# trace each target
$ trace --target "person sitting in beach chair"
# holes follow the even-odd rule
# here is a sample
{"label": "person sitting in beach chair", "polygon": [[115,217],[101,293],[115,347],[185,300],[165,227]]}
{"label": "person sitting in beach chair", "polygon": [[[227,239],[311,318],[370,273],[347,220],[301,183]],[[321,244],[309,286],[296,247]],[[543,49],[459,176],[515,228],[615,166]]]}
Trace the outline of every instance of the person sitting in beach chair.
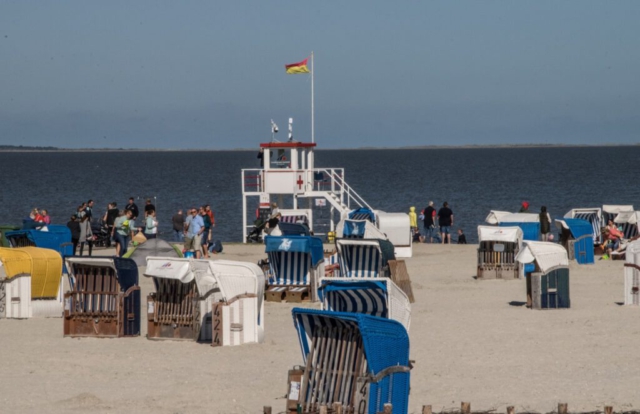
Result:
{"label": "person sitting in beach chair", "polygon": [[618,251],[621,242],[624,235],[615,225],[612,220],[609,220],[607,226],[603,231],[603,236],[605,240],[601,247],[605,253],[601,259],[605,260],[609,259],[610,256],[613,251]]}

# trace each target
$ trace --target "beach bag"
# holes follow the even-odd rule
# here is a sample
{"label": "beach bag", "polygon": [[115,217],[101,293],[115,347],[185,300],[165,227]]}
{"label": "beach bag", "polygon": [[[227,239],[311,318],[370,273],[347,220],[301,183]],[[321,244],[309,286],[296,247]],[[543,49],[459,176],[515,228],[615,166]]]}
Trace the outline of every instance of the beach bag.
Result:
{"label": "beach bag", "polygon": [[219,240],[214,241],[209,248],[209,251],[213,253],[220,253],[223,251],[223,247],[221,241]]}
{"label": "beach bag", "polygon": [[147,241],[147,239],[144,235],[143,232],[138,232],[132,239],[132,241],[137,243],[141,244]]}

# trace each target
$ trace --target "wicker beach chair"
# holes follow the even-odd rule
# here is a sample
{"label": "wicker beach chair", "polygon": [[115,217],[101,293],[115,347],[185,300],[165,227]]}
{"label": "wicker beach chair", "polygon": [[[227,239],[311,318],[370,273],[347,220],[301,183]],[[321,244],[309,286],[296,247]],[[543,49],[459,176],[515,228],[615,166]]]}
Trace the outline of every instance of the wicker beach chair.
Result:
{"label": "wicker beach chair", "polygon": [[271,276],[268,281],[269,286],[266,292],[266,300],[278,302],[284,300],[288,302],[317,301],[317,290],[319,277],[324,276],[324,257],[322,240],[316,237],[302,236],[269,236],[265,238],[266,252],[268,254]]}
{"label": "wicker beach chair", "polygon": [[360,313],[395,320],[402,324],[408,332],[411,316],[411,306],[408,296],[389,278],[366,278],[350,279],[322,278],[320,281],[319,296],[322,303],[322,309],[327,311]]}
{"label": "wicker beach chair", "polygon": [[478,232],[479,244],[477,256],[478,261],[477,268],[477,278],[481,280],[490,279],[517,279],[520,273],[518,264],[515,259],[519,251],[523,241],[523,232],[518,226],[510,227],[478,226]]}
{"label": "wicker beach chair", "polygon": [[569,262],[567,252],[561,245],[547,242],[530,242],[524,244],[516,259],[519,263],[535,265],[533,272],[525,274],[527,289],[527,305],[534,309],[551,309],[570,308]]}
{"label": "wicker beach chair", "polygon": [[376,239],[336,239],[336,246],[340,268],[340,277],[349,278],[376,277],[389,277],[389,270],[388,261],[395,259],[393,244],[386,240]]}
{"label": "wicker beach chair", "polygon": [[590,222],[582,219],[563,218],[565,219],[555,219],[556,227],[561,231],[561,243],[567,251],[569,260],[576,260],[578,264],[594,264],[593,228]]}
{"label": "wicker beach chair", "polygon": [[131,337],[140,335],[140,288],[138,284],[138,268],[135,262],[130,259],[109,257],[67,257],[65,261],[68,272],[70,291],[64,295],[64,336],[79,337]]}
{"label": "wicker beach chair", "polygon": [[341,402],[344,412],[375,414],[382,412],[386,403],[392,403],[394,413],[404,414],[408,413],[408,400],[410,384],[409,340],[406,329],[399,323],[393,320],[362,314],[313,310],[294,308],[293,312],[294,324],[297,330],[304,363],[303,368],[290,370],[287,406],[287,413],[303,412],[308,413],[318,413],[320,405]]}

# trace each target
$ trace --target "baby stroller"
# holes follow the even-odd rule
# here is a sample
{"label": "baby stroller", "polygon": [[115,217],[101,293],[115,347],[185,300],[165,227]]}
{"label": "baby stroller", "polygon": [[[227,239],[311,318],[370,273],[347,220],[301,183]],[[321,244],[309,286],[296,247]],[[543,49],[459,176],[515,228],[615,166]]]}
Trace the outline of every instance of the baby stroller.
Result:
{"label": "baby stroller", "polygon": [[105,221],[101,219],[97,222],[91,222],[91,229],[94,236],[94,240],[93,245],[99,247],[111,247],[111,235]]}
{"label": "baby stroller", "polygon": [[256,219],[254,222],[254,226],[251,231],[247,236],[247,243],[262,243],[263,241],[261,235],[266,226],[269,221],[264,221],[260,219]]}

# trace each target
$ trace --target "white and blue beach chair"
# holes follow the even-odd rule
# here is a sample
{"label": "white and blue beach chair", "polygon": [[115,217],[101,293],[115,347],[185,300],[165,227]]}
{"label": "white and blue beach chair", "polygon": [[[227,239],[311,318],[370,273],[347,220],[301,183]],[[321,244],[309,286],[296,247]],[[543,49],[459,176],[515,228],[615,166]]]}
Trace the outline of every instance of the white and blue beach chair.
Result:
{"label": "white and blue beach chair", "polygon": [[289,389],[287,401],[287,412],[318,412],[320,405],[330,405],[335,402],[341,403],[344,411],[371,414],[382,412],[385,404],[392,404],[393,414],[407,414],[410,385],[409,336],[402,324],[390,319],[356,313],[337,312],[295,308],[292,312],[295,326],[297,330],[304,363],[303,367],[289,371]]}
{"label": "white and blue beach chair", "polygon": [[390,260],[395,260],[394,249],[393,245],[388,240],[374,239],[336,239],[336,246],[340,269],[340,277],[347,278],[380,277],[390,277],[388,262]]}
{"label": "white and blue beach chair", "polygon": [[284,299],[291,302],[300,302],[304,300],[317,301],[317,284],[320,277],[324,275],[324,256],[322,242],[320,238],[308,236],[266,236],[265,241],[267,254],[269,259],[270,275],[268,282],[269,287],[266,292],[267,301],[280,301]]}

